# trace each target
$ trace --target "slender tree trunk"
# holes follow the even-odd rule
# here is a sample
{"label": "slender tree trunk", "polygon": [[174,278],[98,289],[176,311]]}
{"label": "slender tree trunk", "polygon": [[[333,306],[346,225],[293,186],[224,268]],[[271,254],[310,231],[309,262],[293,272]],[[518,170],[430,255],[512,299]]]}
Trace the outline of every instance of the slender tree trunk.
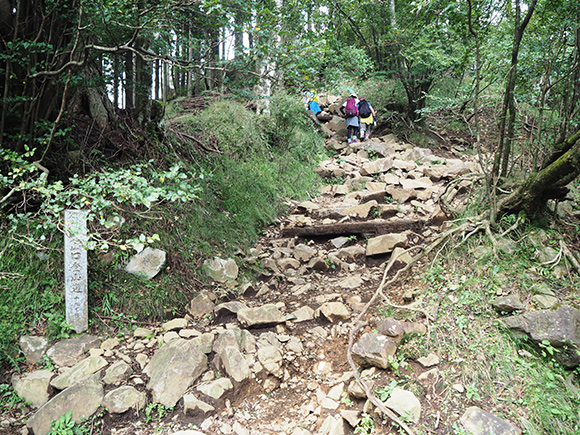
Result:
{"label": "slender tree trunk", "polygon": [[133,52],[129,51],[125,53],[125,109],[132,109],[134,106],[134,88],[135,84],[134,67],[134,58]]}
{"label": "slender tree trunk", "polygon": [[521,9],[520,0],[515,0],[515,13],[514,38],[512,48],[511,66],[508,74],[501,115],[500,116],[499,142],[494,161],[493,174],[496,180],[501,177],[506,177],[515,127],[516,111],[514,97],[514,92],[517,75],[517,68],[519,49],[523,36],[525,30],[535,9],[537,0],[531,0],[526,16],[521,23]]}

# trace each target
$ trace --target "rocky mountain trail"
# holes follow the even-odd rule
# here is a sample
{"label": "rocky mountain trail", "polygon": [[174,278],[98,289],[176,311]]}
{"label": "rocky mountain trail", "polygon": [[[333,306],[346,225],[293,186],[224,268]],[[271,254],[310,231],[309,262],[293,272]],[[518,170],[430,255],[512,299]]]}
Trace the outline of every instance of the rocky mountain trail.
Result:
{"label": "rocky mountain trail", "polygon": [[[187,307],[187,315],[156,326],[143,325],[121,336],[99,337],[86,335],[49,344],[44,337],[22,337],[21,348],[30,364],[30,371],[13,376],[12,383],[18,394],[30,403],[25,414],[4,419],[2,429],[14,433],[46,435],[52,422],[70,410],[73,421],[90,420],[105,434],[237,434],[333,435],[350,434],[371,415],[376,417],[376,433],[397,433],[404,426],[410,434],[419,422],[436,434],[449,433],[450,426],[459,422],[469,431],[482,421],[499,429],[492,434],[522,433],[510,423],[473,406],[451,421],[443,420],[440,410],[448,392],[442,390],[438,368],[446,362],[435,349],[404,364],[397,359],[397,347],[429,333],[429,319],[422,314],[437,307],[423,307],[420,296],[425,283],[411,271],[392,288],[381,289],[388,295],[387,305],[410,307],[414,319],[396,319],[377,304],[367,311],[352,348],[352,358],[360,366],[355,375],[348,360],[349,338],[358,316],[386,280],[385,265],[390,278],[412,260],[408,248],[428,245],[449,225],[441,203],[451,206],[470,190],[470,176],[481,173],[476,156],[446,154],[408,144],[389,134],[348,145],[341,138],[340,125],[328,100],[323,106],[324,129],[330,130],[327,146],[336,153],[316,170],[326,181],[319,194],[307,201],[288,201],[289,212],[265,231],[256,246],[232,259],[213,258],[206,262],[207,271],[214,280],[213,287],[200,293]],[[382,418],[364,388],[355,380],[359,375],[368,389],[385,397],[384,405],[401,424]],[[420,397],[398,385],[394,373],[422,386],[425,396]],[[238,264],[255,270],[258,281],[243,283],[236,281]]]}

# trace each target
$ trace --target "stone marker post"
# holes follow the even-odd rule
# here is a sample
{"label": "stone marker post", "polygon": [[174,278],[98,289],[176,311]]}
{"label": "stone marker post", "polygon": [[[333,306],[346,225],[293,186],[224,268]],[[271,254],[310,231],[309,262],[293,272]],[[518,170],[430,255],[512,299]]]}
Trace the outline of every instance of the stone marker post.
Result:
{"label": "stone marker post", "polygon": [[66,210],[64,219],[65,221],[65,288],[66,322],[78,333],[88,330],[88,293],[87,264],[87,252],[86,248],[87,236],[86,212],[79,210]]}

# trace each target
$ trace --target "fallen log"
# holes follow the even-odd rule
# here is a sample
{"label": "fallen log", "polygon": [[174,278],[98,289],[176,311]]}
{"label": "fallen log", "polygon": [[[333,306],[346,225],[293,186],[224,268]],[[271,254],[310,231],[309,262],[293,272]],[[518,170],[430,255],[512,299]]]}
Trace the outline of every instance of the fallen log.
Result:
{"label": "fallen log", "polygon": [[308,237],[338,235],[369,234],[369,233],[378,234],[395,233],[411,229],[416,231],[427,224],[426,220],[418,219],[394,220],[375,219],[368,221],[345,222],[339,223],[314,225],[310,226],[296,226],[286,227],[281,230],[284,237]]}

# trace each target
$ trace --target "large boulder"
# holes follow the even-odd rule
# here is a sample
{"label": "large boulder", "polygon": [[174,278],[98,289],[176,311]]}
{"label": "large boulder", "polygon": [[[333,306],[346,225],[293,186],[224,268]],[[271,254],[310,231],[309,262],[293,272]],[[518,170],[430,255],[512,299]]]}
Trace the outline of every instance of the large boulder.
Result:
{"label": "large boulder", "polygon": [[70,410],[72,413],[72,420],[78,423],[95,413],[102,402],[104,393],[99,374],[95,374],[86,378],[61,392],[46,403],[28,420],[27,427],[32,431],[34,435],[46,435],[51,429],[51,421],[57,420],[64,414]]}
{"label": "large boulder", "polygon": [[98,337],[87,335],[83,335],[83,336],[62,340],[56,343],[47,351],[47,355],[53,363],[59,366],[72,366],[86,357],[88,350],[100,347],[100,340]]}
{"label": "large boulder", "polygon": [[14,389],[18,396],[30,403],[36,408],[41,406],[48,401],[49,396],[48,391],[49,383],[53,373],[49,370],[37,370],[37,371],[26,373],[20,376],[14,375],[11,380]]}
{"label": "large boulder", "polygon": [[580,344],[580,310],[567,306],[562,306],[556,310],[548,310],[528,312],[517,316],[508,317],[503,320],[506,326],[516,333],[524,334],[530,336],[534,342],[538,343],[547,342],[560,351],[554,353],[554,357],[562,364],[567,367],[575,367],[580,365],[580,356],[578,353],[578,347]]}
{"label": "large boulder", "polygon": [[42,358],[48,348],[49,343],[45,337],[41,336],[22,336],[19,341],[19,345],[28,363],[33,364],[38,363]]}
{"label": "large boulder", "polygon": [[147,387],[151,390],[154,402],[162,404],[166,406],[174,406],[181,399],[185,392],[193,383],[208,367],[208,363],[206,355],[204,354],[193,340],[176,339],[160,348],[154,355],[143,371],[150,379]]}
{"label": "large boulder", "polygon": [[366,251],[366,255],[369,256],[380,254],[390,253],[397,247],[407,247],[408,243],[408,232],[399,233],[386,234],[375,237],[368,240]]}
{"label": "large boulder", "polygon": [[271,325],[285,322],[285,317],[274,304],[267,304],[256,308],[246,308],[238,311],[237,316],[239,322],[243,325],[249,327]]}
{"label": "large boulder", "polygon": [[92,356],[81,361],[74,366],[69,370],[58,376],[51,381],[50,385],[59,390],[62,390],[70,386],[92,374],[95,373],[107,365],[107,361],[103,358],[99,356]]}
{"label": "large boulder", "polygon": [[396,343],[385,335],[374,333],[365,333],[353,347],[352,352],[353,360],[360,364],[367,365],[369,364],[380,368],[387,369],[389,366],[389,357],[394,357],[397,347]]}
{"label": "large boulder", "polygon": [[522,431],[517,427],[505,420],[479,408],[474,406],[472,406],[465,411],[460,420],[464,428],[469,434],[478,435],[521,435]]}
{"label": "large boulder", "polygon": [[144,279],[149,280],[156,276],[163,268],[166,262],[166,252],[154,248],[148,247],[134,256],[133,256],[125,268],[127,272],[135,275]]}

